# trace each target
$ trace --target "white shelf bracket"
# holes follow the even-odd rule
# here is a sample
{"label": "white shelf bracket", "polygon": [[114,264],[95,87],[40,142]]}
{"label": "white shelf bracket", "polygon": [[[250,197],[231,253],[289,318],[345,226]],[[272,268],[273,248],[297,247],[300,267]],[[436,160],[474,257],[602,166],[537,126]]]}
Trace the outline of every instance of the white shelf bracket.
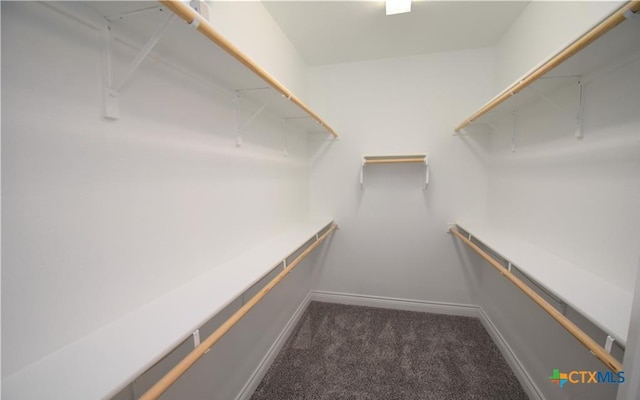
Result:
{"label": "white shelf bracket", "polygon": [[516,112],[513,112],[512,117],[512,123],[511,142],[511,150],[512,152],[516,152],[516,142],[515,138],[516,134],[516,122],[517,116]]}
{"label": "white shelf bracket", "polygon": [[105,97],[105,118],[114,119],[119,119],[119,107],[118,100],[119,92],[129,79],[150,53],[172,22],[178,18],[176,14],[171,13],[149,39],[130,64],[120,80],[116,82],[114,80],[113,55],[112,50],[113,38],[111,24],[107,23],[105,38],[107,42],[106,45],[106,74],[104,95]]}
{"label": "white shelf bracket", "polygon": [[449,222],[448,224],[447,222],[447,227],[446,232],[447,234],[451,234],[451,228],[453,228],[457,226],[455,223]]}
{"label": "white shelf bracket", "polygon": [[624,15],[625,19],[630,20],[634,19],[640,16],[640,13],[635,13],[631,10],[630,9],[626,11],[625,11],[623,15]]}
{"label": "white shelf bracket", "polygon": [[425,162],[424,160],[425,168],[425,181],[424,190],[426,190],[428,186],[429,182],[429,165],[427,157],[425,157]]}
{"label": "white shelf bracket", "polygon": [[584,98],[583,82],[580,79],[578,82],[578,106],[576,120],[576,128],[575,135],[577,139],[583,139],[583,120]]}
{"label": "white shelf bracket", "polygon": [[116,90],[112,89],[114,80],[113,75],[113,65],[112,40],[113,42],[112,28],[108,22],[104,32],[105,46],[105,71],[106,75],[105,79],[104,96],[104,106],[105,118],[112,119],[119,119],[119,110],[118,93]]}
{"label": "white shelf bracket", "polygon": [[611,353],[612,347],[615,342],[615,339],[609,335],[608,335],[606,339],[605,345],[604,347],[607,352],[607,353]]}
{"label": "white shelf bracket", "polygon": [[495,125],[494,126],[491,122],[487,121],[482,121],[492,129],[494,133],[498,131],[498,130]]}
{"label": "white shelf bracket", "polygon": [[364,184],[363,180],[364,172],[364,167],[366,163],[366,161],[363,157],[361,164],[360,173],[360,182],[361,190],[364,190]]}
{"label": "white shelf bracket", "polygon": [[288,151],[287,130],[287,120],[288,119],[284,118],[282,124],[283,147],[282,153],[283,157],[288,157]]}
{"label": "white shelf bracket", "polygon": [[550,105],[557,110],[563,113],[570,114],[569,111],[560,105],[544,94],[536,90],[531,86],[530,86],[526,88],[526,90],[545,102]]}
{"label": "white shelf bracket", "polygon": [[[559,77],[543,78],[546,79],[577,79],[578,97],[578,103],[576,119],[576,126],[575,135],[577,139],[583,139],[582,125],[584,96],[583,93],[583,85],[581,76],[563,76]],[[573,114],[571,112],[548,97],[533,88],[529,85],[526,89],[540,99],[544,101],[560,112],[567,114]]]}
{"label": "white shelf bracket", "polygon": [[[265,109],[267,105],[266,103],[261,105],[257,111],[243,124],[241,121],[241,90],[237,90],[235,98],[236,112],[237,137],[236,142],[236,147],[242,146],[242,134],[250,125]],[[248,89],[251,90],[264,90],[270,88],[259,88],[257,89]]]}
{"label": "white shelf bracket", "polygon": [[192,333],[194,348],[195,348],[200,345],[201,341],[200,340],[200,334],[199,329],[197,329]]}
{"label": "white shelf bracket", "polygon": [[242,144],[241,120],[241,101],[240,94],[237,90],[236,93],[234,100],[236,111],[236,147],[240,147]]}

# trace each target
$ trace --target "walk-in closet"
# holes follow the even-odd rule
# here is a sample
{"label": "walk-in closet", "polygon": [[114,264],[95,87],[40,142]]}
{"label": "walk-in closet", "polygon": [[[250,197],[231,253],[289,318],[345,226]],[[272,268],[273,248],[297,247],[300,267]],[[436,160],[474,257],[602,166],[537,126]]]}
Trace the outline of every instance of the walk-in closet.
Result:
{"label": "walk-in closet", "polygon": [[300,400],[323,399],[400,400],[640,400],[640,1],[470,1],[460,0],[304,1],[255,0],[241,1],[0,1],[1,153],[1,398],[7,400]]}

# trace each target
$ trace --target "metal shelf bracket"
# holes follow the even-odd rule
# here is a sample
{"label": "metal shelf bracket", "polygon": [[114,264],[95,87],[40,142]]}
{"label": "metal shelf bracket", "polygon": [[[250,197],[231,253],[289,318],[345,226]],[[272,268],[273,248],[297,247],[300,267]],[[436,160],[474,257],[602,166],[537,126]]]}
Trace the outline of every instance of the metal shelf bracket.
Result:
{"label": "metal shelf bracket", "polygon": [[111,23],[107,18],[107,23],[105,31],[106,49],[106,55],[105,59],[106,65],[106,74],[104,94],[105,118],[112,119],[119,119],[119,93],[126,83],[146,58],[158,42],[172,22],[177,19],[177,14],[171,13],[149,39],[145,45],[140,50],[128,67],[120,80],[115,81],[114,77],[113,56],[112,45],[113,47],[113,37]]}
{"label": "metal shelf bracket", "polygon": [[[262,104],[255,113],[251,115],[248,120],[242,123],[241,118],[241,92],[246,91],[244,90],[236,90],[235,102],[236,108],[236,124],[237,128],[236,137],[236,147],[241,147],[243,143],[242,134],[250,125],[265,109],[267,105],[266,103]],[[256,89],[250,89],[246,90],[270,90],[270,88],[258,88]]]}

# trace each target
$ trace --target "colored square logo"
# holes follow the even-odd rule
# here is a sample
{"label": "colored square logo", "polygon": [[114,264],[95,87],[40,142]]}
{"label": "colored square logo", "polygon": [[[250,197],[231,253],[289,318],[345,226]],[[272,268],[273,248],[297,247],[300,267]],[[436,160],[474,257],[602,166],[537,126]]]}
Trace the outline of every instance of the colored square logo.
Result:
{"label": "colored square logo", "polygon": [[554,369],[553,372],[553,376],[548,378],[550,379],[552,383],[554,383],[558,384],[561,388],[568,382],[568,378],[567,373],[560,373],[559,369]]}

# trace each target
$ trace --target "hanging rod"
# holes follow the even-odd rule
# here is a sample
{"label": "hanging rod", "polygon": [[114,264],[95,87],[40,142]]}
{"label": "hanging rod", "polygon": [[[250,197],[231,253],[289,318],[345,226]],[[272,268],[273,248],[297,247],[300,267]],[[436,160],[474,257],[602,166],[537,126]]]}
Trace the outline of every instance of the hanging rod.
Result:
{"label": "hanging rod", "polygon": [[314,236],[318,238],[293,261],[287,264],[285,268],[256,294],[230,317],[208,337],[203,341],[138,399],[143,400],[156,400],[192,366],[205,354],[263,298],[281,281],[305,258],[323,241],[337,228],[337,224],[332,223],[325,233],[318,237]]}
{"label": "hanging rod", "polygon": [[515,275],[510,271],[506,269],[497,261],[468,238],[460,233],[456,227],[451,227],[449,231],[466,244],[496,269],[536,303],[555,320],[598,358],[602,362],[611,370],[616,373],[620,372],[623,368],[620,362],[617,360],[602,347],[564,315],[550,304],[542,297],[534,291]]}
{"label": "hanging rod", "polygon": [[158,1],[171,10],[189,24],[194,25],[198,25],[196,29],[226,52],[237,60],[279,92],[284,97],[290,100],[313,118],[331,134],[336,138],[338,137],[337,133],[318,115],[275,78],[246,55],[236,46],[213,28],[211,24],[186,3],[181,1],[163,0]]}
{"label": "hanging rod", "polygon": [[563,50],[520,80],[515,82],[496,97],[473,114],[455,128],[455,132],[458,132],[495,108],[512,96],[516,94],[562,63],[594,41],[624,21],[627,17],[626,12],[636,13],[640,12],[640,0],[634,0],[627,3],[595,27],[575,41]]}

